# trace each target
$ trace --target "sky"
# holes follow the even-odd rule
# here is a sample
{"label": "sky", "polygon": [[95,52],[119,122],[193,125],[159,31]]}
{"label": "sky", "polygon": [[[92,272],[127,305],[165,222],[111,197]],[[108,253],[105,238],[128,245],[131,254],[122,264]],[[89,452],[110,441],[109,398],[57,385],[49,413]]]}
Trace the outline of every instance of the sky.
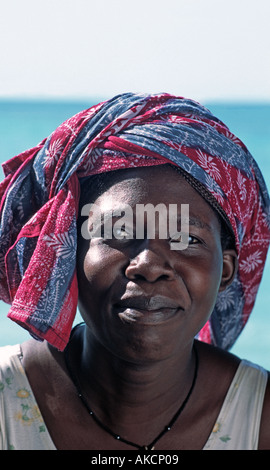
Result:
{"label": "sky", "polygon": [[203,101],[231,101],[270,102],[270,30],[269,26],[270,0],[170,0],[75,0],[10,0],[1,2],[0,31],[0,98],[67,98],[110,97],[126,91],[145,92],[168,92]]}

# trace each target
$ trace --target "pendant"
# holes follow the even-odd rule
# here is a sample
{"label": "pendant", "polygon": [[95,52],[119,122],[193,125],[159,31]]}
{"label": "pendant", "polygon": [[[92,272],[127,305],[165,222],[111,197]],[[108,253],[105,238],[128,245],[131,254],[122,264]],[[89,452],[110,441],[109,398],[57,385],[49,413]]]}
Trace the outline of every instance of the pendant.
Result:
{"label": "pendant", "polygon": [[144,448],[143,446],[144,450],[153,450],[156,448],[154,446],[149,449],[148,446],[144,446]]}

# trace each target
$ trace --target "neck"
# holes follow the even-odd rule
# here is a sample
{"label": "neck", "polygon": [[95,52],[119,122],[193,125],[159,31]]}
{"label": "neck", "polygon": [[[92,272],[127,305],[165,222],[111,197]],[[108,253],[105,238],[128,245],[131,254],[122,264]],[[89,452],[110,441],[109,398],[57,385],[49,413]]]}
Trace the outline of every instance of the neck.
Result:
{"label": "neck", "polygon": [[[72,368],[80,382],[80,387],[90,406],[97,416],[109,426],[113,427],[117,421],[118,433],[132,425],[133,429],[138,425],[138,429],[150,422],[156,421],[157,426],[163,426],[168,423],[183,401],[191,386],[194,375],[194,357],[192,353],[192,344],[188,345],[175,356],[157,362],[139,363],[129,362],[113,355],[93,339],[85,328],[85,334],[75,342],[70,354]],[[75,343],[81,346],[75,348]]]}

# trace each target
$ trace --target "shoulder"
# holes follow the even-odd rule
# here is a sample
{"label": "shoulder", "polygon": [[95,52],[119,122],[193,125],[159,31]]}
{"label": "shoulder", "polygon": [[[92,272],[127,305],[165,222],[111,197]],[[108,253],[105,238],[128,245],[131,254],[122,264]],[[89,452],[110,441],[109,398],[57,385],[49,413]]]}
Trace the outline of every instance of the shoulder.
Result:
{"label": "shoulder", "polygon": [[264,403],[262,413],[260,432],[259,445],[259,449],[262,450],[269,450],[270,448],[270,372],[268,372],[268,380],[265,392]]}
{"label": "shoulder", "polygon": [[[270,373],[260,366],[241,359],[230,353],[204,343],[200,346],[199,355],[202,359],[202,367],[206,377],[208,377],[207,389],[212,400],[218,400],[220,407],[224,402],[228,391],[231,385],[236,378],[243,380],[245,395],[248,408],[251,401],[258,412],[257,420],[259,441],[258,444],[258,449],[270,449]],[[244,396],[240,400],[243,405]],[[221,404],[219,400],[223,396]],[[253,425],[256,427],[255,420]]]}
{"label": "shoulder", "polygon": [[198,379],[201,400],[203,409],[208,410],[213,410],[214,418],[215,420],[219,413],[239,366],[241,360],[236,356],[228,352],[203,342],[198,341],[196,342],[199,360]]}
{"label": "shoulder", "polygon": [[29,385],[29,380],[28,369],[31,371],[38,370],[39,356],[40,358],[39,347],[35,347],[36,340],[30,340],[21,344],[9,345],[0,347],[0,391],[6,391],[10,390],[12,385],[17,385],[21,384],[25,385]]}
{"label": "shoulder", "polygon": [[258,431],[259,440],[258,445],[258,449],[270,450],[270,373],[259,365],[242,359],[230,353],[211,346],[207,345],[203,347],[208,358],[208,364],[212,364],[212,373],[222,381],[228,390],[234,379],[242,377],[244,386],[243,390],[247,396],[247,403],[250,398],[253,404],[258,411],[257,421],[259,426]]}
{"label": "shoulder", "polygon": [[232,381],[242,359],[229,352],[217,347],[200,341],[196,341],[197,348],[200,362],[200,366],[204,373],[205,377],[209,377],[210,380],[218,376],[220,380],[224,379],[225,382],[229,385],[231,381]]}
{"label": "shoulder", "polygon": [[60,383],[65,389],[67,386],[67,377],[63,355],[60,351],[51,347],[46,341],[40,342],[33,339],[27,341],[21,345],[22,353],[22,364],[32,389],[39,405],[41,406],[46,396],[46,395],[50,396]]}
{"label": "shoulder", "polygon": [[25,370],[31,382],[37,382],[44,379],[44,375],[51,378],[51,377],[58,368],[63,369],[63,354],[59,351],[51,347],[46,341],[40,342],[34,339],[31,339],[21,344],[22,358],[22,363]]}

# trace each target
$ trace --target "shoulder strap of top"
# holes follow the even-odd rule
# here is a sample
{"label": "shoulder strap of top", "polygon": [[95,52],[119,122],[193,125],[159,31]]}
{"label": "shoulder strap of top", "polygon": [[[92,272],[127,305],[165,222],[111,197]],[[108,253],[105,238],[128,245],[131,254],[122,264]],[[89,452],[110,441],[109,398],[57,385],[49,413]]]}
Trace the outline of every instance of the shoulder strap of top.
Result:
{"label": "shoulder strap of top", "polygon": [[204,449],[223,450],[256,450],[258,447],[260,423],[266,386],[268,377],[267,371],[261,367],[243,359],[239,365],[233,380],[227,394],[215,425]]}
{"label": "shoulder strap of top", "polygon": [[[9,346],[11,345],[0,347],[0,377],[4,378],[8,371],[12,371],[15,376],[21,375],[25,376],[24,370],[19,359],[21,355],[21,348],[19,344]],[[2,387],[4,385],[2,382]]]}

